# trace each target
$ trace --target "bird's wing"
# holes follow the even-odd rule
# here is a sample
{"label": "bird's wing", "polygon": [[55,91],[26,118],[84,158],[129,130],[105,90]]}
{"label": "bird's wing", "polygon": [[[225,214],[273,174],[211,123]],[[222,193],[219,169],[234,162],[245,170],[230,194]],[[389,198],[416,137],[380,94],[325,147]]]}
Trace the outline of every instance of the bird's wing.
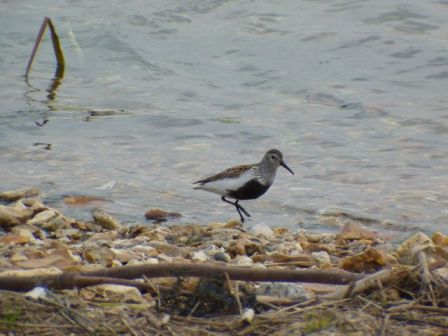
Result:
{"label": "bird's wing", "polygon": [[194,184],[200,184],[202,185],[207,183],[213,181],[219,180],[225,178],[236,178],[246,171],[250,170],[254,165],[250,164],[246,165],[241,165],[229,168],[217,174],[207,178],[194,182]]}

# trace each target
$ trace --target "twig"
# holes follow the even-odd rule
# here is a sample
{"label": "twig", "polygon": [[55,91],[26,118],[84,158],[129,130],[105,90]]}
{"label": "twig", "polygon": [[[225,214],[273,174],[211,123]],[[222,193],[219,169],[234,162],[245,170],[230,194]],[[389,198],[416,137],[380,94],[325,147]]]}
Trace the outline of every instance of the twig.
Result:
{"label": "twig", "polygon": [[244,314],[243,313],[243,310],[239,296],[238,286],[238,282],[236,280],[235,285],[235,290],[233,290],[232,286],[231,281],[228,274],[226,272],[225,275],[229,289],[229,292],[234,296],[238,306],[240,315]]}
{"label": "twig", "polygon": [[437,306],[434,291],[431,282],[431,275],[429,269],[426,255],[424,251],[419,251],[418,256],[419,261],[421,268],[421,276],[424,287],[428,289],[429,293],[429,299],[433,302],[433,306]]}
{"label": "twig", "polygon": [[387,330],[388,324],[390,317],[387,313],[383,320],[380,336],[386,336],[386,332]]}
{"label": "twig", "polygon": [[37,36],[34,46],[27,65],[25,75],[27,79],[29,74],[29,73],[38,49],[42,39],[48,25],[50,29],[53,46],[54,51],[57,62],[57,67],[56,74],[60,75],[55,77],[62,78],[64,71],[65,61],[59,39],[54,27],[53,23],[49,17],[45,17],[42,23]]}
{"label": "twig", "polygon": [[357,281],[353,284],[342,288],[331,293],[324,295],[323,298],[328,299],[339,299],[348,297],[352,297],[354,295],[362,293],[370,289],[378,287],[378,280],[382,284],[388,283],[394,280],[400,279],[408,274],[409,274],[409,268],[401,267],[397,269],[388,269],[382,270],[378,272],[368,276],[363,279]]}
{"label": "twig", "polygon": [[126,318],[125,317],[121,317],[121,320],[123,323],[134,336],[138,336],[138,334],[132,326],[128,323]]}

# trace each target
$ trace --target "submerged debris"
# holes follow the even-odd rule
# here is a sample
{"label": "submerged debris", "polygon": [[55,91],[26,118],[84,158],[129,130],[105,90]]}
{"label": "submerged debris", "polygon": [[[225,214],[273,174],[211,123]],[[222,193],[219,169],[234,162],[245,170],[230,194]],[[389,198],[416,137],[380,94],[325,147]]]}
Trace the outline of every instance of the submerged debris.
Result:
{"label": "submerged debris", "polygon": [[[32,335],[61,333],[72,334],[192,335],[205,334],[277,335],[300,334],[305,335],[323,331],[332,335],[345,335],[362,331],[363,335],[400,335],[404,333],[424,335],[445,335],[448,330],[448,237],[438,231],[431,237],[418,232],[396,248],[384,244],[380,233],[375,233],[360,225],[346,224],[339,234],[292,232],[286,228],[270,228],[264,225],[257,225],[247,231],[238,220],[201,226],[197,224],[161,226],[157,224],[124,226],[102,210],[93,210],[91,221],[77,220],[47,206],[36,196],[36,192],[12,191],[0,195],[11,195],[7,205],[0,205],[0,270],[0,289],[17,288],[28,280],[41,279],[49,290],[39,287],[25,294],[3,290],[0,294],[0,333]],[[341,272],[345,270],[358,274],[353,283],[345,285],[305,283],[231,280],[228,274],[209,274],[205,277],[191,277],[181,273],[170,273],[169,266],[175,264],[191,270],[195,264],[232,267],[254,274],[256,270],[271,271],[308,270]],[[167,265],[166,277],[140,276],[110,277],[102,270],[119,270],[131,265]],[[54,284],[47,279],[65,275],[58,280],[82,284],[79,289],[51,289]],[[177,216],[158,209],[153,214],[171,214],[159,217],[167,220]],[[87,276],[93,270],[97,276]]]}

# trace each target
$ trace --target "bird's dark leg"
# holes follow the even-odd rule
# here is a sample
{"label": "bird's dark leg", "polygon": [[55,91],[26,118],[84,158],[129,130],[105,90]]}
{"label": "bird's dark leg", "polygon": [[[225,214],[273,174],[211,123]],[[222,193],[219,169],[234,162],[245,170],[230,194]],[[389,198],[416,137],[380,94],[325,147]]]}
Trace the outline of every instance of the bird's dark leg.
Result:
{"label": "bird's dark leg", "polygon": [[226,199],[225,196],[222,196],[221,199],[225,202],[235,206],[235,207],[237,211],[240,216],[241,222],[245,223],[243,222],[245,221],[243,216],[241,212],[242,211],[246,216],[250,217],[250,215],[242,206],[238,204],[238,200],[234,202],[232,202]]}
{"label": "bird's dark leg", "polygon": [[251,217],[249,213],[237,202],[239,202],[238,199],[235,203],[235,204],[239,209],[243,211],[243,212],[246,216]]}

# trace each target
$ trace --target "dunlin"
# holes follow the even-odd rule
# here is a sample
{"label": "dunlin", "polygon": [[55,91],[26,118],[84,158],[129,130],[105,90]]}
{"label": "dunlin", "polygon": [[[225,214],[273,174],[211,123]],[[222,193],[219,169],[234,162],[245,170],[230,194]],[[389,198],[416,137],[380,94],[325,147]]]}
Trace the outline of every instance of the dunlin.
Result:
{"label": "dunlin", "polygon": [[[259,163],[235,166],[210,177],[194,182],[194,184],[200,184],[194,189],[199,189],[215,193],[221,195],[221,199],[225,202],[234,205],[239,215],[242,223],[244,219],[242,212],[248,217],[251,215],[239,204],[239,200],[246,200],[259,198],[267,191],[274,181],[277,169],[281,166],[288,170],[292,174],[294,174],[284,161],[282,153],[278,150],[272,149],[267,151],[263,158]],[[233,202],[225,198],[227,197],[236,200]]]}

